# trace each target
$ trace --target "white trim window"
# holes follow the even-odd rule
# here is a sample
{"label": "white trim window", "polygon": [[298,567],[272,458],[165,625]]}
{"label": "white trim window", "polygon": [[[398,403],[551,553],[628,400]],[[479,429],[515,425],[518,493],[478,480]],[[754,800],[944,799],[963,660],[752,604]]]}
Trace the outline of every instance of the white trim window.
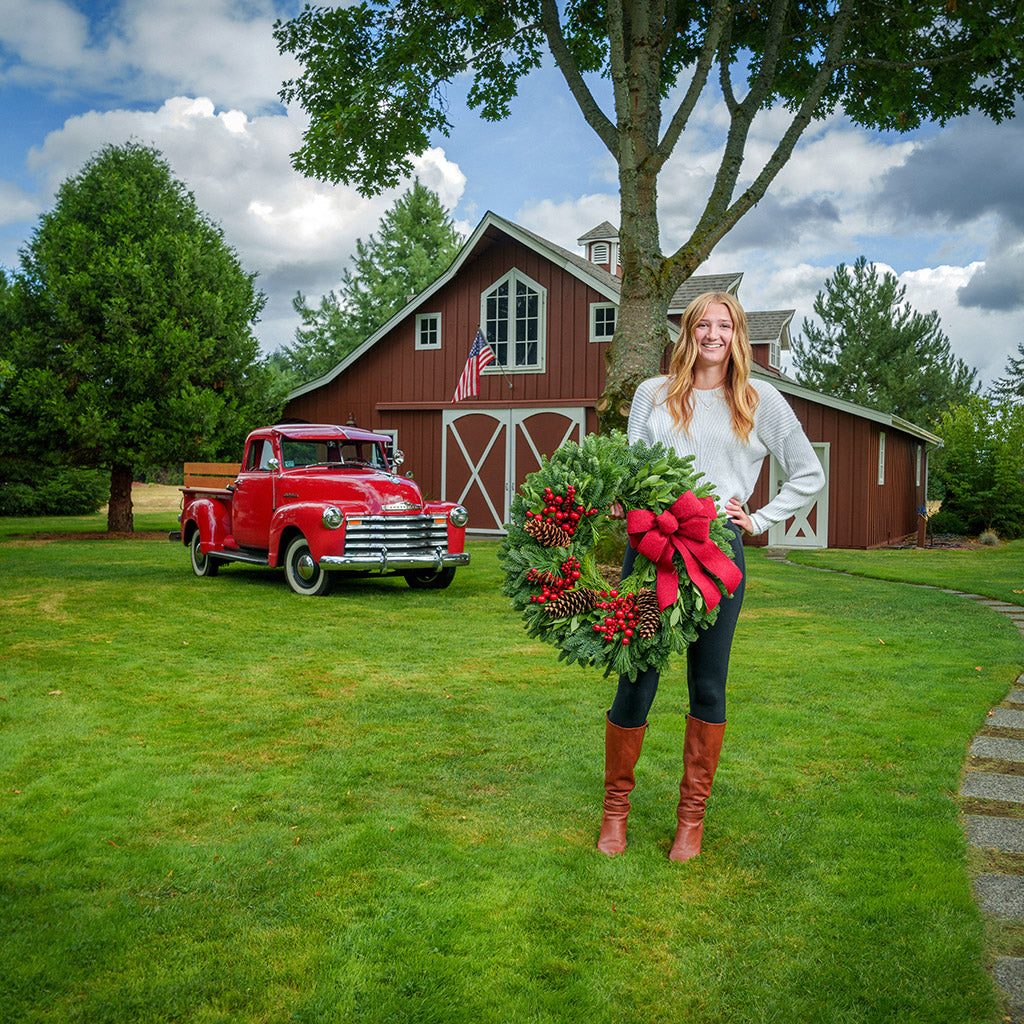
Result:
{"label": "white trim window", "polygon": [[546,289],[518,270],[512,269],[481,295],[481,320],[487,340],[495,356],[495,362],[482,372],[541,372],[545,369],[546,349]]}
{"label": "white trim window", "polygon": [[442,320],[441,313],[422,313],[416,315],[415,326],[415,349],[434,351],[441,349],[442,337],[441,326]]}
{"label": "white trim window", "polygon": [[781,343],[777,340],[769,343],[769,367],[777,370],[781,368]]}
{"label": "white trim window", "polygon": [[611,341],[615,328],[617,307],[611,303],[590,303],[590,342],[607,342]]}
{"label": "white trim window", "polygon": [[885,485],[885,462],[886,440],[885,432],[879,432],[879,439],[878,474],[878,485]]}

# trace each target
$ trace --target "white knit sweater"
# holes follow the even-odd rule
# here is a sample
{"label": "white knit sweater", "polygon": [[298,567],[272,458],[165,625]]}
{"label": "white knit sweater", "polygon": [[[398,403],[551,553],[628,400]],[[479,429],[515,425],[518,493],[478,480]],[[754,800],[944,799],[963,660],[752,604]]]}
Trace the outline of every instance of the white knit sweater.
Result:
{"label": "white knit sweater", "polygon": [[628,441],[661,442],[681,456],[694,456],[694,470],[715,488],[720,509],[731,496],[745,503],[754,489],[765,457],[769,452],[778,459],[789,479],[768,504],[750,515],[755,535],[799,512],[824,485],[825,479],[821,465],[791,408],[773,384],[759,380],[749,381],[760,396],[749,441],[745,442],[736,436],[732,428],[730,411],[721,387],[712,391],[694,390],[694,414],[688,434],[674,427],[665,399],[668,378],[664,376],[643,381],[635,393],[628,420]]}

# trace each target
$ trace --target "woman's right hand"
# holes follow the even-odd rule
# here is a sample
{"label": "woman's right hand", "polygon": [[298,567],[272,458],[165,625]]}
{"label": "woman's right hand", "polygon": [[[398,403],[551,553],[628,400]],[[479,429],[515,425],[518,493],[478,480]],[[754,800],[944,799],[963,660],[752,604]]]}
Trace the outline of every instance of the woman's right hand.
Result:
{"label": "woman's right hand", "polygon": [[616,500],[610,504],[607,515],[612,519],[625,519],[625,511],[620,501]]}

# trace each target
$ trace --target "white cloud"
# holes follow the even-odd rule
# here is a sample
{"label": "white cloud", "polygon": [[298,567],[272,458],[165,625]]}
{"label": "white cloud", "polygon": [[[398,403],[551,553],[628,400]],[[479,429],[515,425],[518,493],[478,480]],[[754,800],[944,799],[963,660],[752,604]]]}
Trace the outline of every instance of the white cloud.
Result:
{"label": "white cloud", "polygon": [[[357,238],[369,236],[405,186],[369,200],[353,189],[305,178],[291,167],[289,154],[301,144],[301,128],[287,113],[247,116],[239,110],[219,111],[207,97],[174,97],[153,112],[125,110],[94,112],[69,119],[61,130],[50,133],[42,146],[30,151],[29,166],[44,181],[47,207],[61,181],[73,174],[103,145],[137,141],[160,150],[176,177],[192,192],[200,209],[223,228],[227,242],[237,250],[246,269],[257,272],[270,300],[259,332],[268,351],[292,340],[296,320],[289,302],[298,289],[314,300],[337,284]],[[441,149],[431,149],[413,163],[421,181],[439,194],[447,207],[455,207],[465,186],[465,176]],[[7,206],[0,192],[0,211]]]}
{"label": "white cloud", "polygon": [[21,222],[30,220],[38,214],[39,210],[37,201],[34,197],[19,186],[13,183],[0,180],[0,224],[17,224]]}
{"label": "white cloud", "polygon": [[276,105],[281,82],[295,73],[295,59],[279,54],[273,36],[274,4],[265,0],[123,0],[89,21],[74,5],[58,0],[0,0],[0,42],[7,54],[0,81],[37,88],[56,95],[76,94],[84,89],[152,101],[177,93],[216,96],[219,103],[252,109]]}

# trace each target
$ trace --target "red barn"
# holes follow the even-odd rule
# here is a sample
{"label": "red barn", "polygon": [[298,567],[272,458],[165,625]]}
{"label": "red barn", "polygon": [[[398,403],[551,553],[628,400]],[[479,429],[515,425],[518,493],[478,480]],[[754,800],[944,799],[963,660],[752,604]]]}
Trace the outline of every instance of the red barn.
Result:
{"label": "red barn", "polygon": [[[586,255],[575,254],[494,214],[488,212],[447,271],[325,375],[292,391],[283,417],[310,422],[354,423],[391,435],[406,455],[405,467],[429,496],[461,502],[469,511],[471,532],[501,535],[511,498],[527,474],[565,441],[598,429],[596,406],[603,389],[605,347],[614,330],[619,291],[617,231],[607,222],[579,239]],[[781,352],[789,346],[789,325],[796,311],[748,312],[757,376],[771,380],[788,399],[820,456],[828,483],[805,514],[776,527],[752,542],[791,546],[874,548],[917,533],[926,496],[928,450],[941,442],[935,435],[899,418],[817,393],[788,380],[779,372]],[[479,395],[454,404],[452,398],[478,328],[484,332],[497,359],[482,371]],[[691,277],[669,305],[669,319],[676,323],[691,298],[710,289],[737,293],[742,274]],[[750,504],[758,508],[780,484],[779,467],[769,459]]]}

